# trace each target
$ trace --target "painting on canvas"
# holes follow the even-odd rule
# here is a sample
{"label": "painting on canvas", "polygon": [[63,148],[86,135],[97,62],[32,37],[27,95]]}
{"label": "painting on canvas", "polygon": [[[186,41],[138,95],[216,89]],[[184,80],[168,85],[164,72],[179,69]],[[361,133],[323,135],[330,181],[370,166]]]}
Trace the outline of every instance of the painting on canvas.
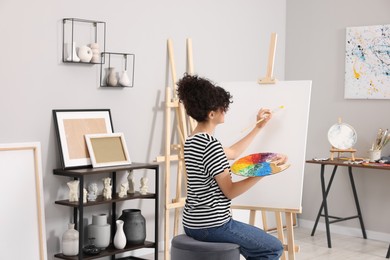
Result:
{"label": "painting on canvas", "polygon": [[350,27],[346,29],[346,46],[345,77],[345,99],[390,99],[390,25],[378,25],[376,26]]}

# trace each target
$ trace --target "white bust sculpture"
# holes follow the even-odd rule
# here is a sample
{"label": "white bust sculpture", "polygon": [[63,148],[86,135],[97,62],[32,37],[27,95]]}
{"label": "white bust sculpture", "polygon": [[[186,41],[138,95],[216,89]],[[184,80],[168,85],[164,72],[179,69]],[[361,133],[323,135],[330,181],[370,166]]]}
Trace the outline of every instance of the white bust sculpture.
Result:
{"label": "white bust sculpture", "polygon": [[128,178],[127,176],[128,182],[128,188],[127,193],[132,194],[136,193],[135,192],[135,185],[133,171],[128,171],[129,173]]}
{"label": "white bust sculpture", "polygon": [[78,202],[78,192],[79,182],[78,180],[75,180],[67,182],[67,184],[69,188],[69,202]]}
{"label": "white bust sculpture", "polygon": [[112,193],[111,178],[107,177],[108,178],[103,178],[103,182],[104,186],[103,191],[103,198],[107,200],[113,199],[112,198]]}
{"label": "white bust sculpture", "polygon": [[126,182],[124,183],[122,183],[120,189],[120,191],[118,195],[121,199],[122,198],[127,197],[128,185],[128,183]]}
{"label": "white bust sculpture", "polygon": [[140,181],[141,184],[140,188],[140,192],[142,195],[146,195],[148,191],[148,185],[147,187],[148,182],[148,178],[146,177],[142,177]]}
{"label": "white bust sculpture", "polygon": [[97,197],[98,188],[96,183],[91,183],[90,185],[89,183],[88,189],[88,193],[87,197],[88,201],[95,201]]}

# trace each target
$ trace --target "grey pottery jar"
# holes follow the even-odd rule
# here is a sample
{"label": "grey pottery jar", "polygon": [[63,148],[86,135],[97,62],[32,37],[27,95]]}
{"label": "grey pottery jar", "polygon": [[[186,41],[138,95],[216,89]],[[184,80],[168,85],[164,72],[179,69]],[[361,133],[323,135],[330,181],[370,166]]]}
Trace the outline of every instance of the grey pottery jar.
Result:
{"label": "grey pottery jar", "polygon": [[128,244],[142,244],[145,242],[146,236],[146,231],[145,218],[141,215],[141,210],[137,209],[124,209],[126,210],[122,210],[122,214],[119,218],[119,219],[124,221],[124,228],[123,226],[124,231]]}

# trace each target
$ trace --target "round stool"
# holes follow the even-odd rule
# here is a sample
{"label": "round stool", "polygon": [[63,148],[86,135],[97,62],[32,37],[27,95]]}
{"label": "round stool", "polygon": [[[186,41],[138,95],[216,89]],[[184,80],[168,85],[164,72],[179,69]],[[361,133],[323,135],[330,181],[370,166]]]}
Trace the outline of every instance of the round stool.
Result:
{"label": "round stool", "polygon": [[176,236],[172,239],[171,248],[171,259],[174,260],[239,260],[240,256],[239,245],[231,243],[202,242],[194,239],[184,234]]}

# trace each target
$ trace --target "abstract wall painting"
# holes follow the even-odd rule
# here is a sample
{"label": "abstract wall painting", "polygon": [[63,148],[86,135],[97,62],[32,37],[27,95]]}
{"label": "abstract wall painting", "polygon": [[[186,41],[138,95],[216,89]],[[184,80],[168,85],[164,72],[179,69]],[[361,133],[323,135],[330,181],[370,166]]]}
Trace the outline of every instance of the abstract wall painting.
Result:
{"label": "abstract wall painting", "polygon": [[344,97],[347,99],[390,99],[390,25],[378,25],[374,26],[350,27],[346,28],[346,46],[345,77],[345,93]]}

